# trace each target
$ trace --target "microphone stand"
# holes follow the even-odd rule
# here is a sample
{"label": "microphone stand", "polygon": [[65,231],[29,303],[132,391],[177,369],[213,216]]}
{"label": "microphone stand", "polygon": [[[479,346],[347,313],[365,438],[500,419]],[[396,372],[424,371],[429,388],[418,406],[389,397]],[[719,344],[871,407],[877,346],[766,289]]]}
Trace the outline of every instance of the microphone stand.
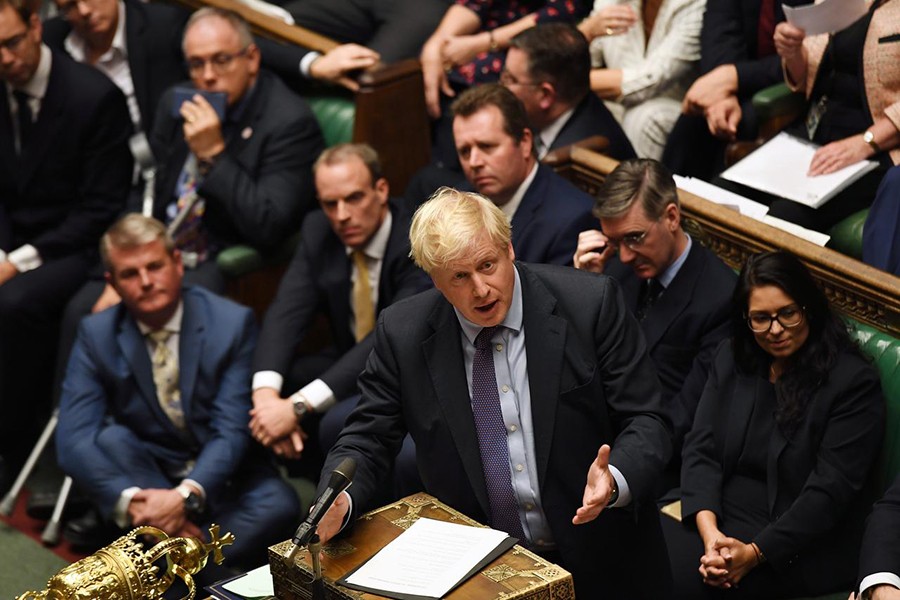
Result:
{"label": "microphone stand", "polygon": [[308,549],[311,558],[313,570],[312,593],[312,600],[326,600],[324,581],[322,577],[321,556],[320,558],[321,546],[319,535],[314,534],[308,545]]}

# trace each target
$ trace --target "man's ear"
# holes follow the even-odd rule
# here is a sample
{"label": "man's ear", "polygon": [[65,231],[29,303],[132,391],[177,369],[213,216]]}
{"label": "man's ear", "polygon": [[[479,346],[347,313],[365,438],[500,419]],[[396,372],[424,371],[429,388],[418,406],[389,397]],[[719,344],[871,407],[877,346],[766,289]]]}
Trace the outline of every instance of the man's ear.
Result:
{"label": "man's ear", "polygon": [[548,82],[543,82],[537,87],[540,94],[539,105],[542,110],[546,110],[553,106],[556,101],[556,91],[553,85]]}

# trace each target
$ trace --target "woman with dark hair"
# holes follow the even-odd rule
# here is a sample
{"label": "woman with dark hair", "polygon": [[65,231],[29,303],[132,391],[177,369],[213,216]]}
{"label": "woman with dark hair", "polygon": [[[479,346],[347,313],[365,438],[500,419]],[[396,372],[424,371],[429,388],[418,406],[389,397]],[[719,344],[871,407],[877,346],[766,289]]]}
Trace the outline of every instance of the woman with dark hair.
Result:
{"label": "woman with dark hair", "polygon": [[742,270],[734,298],[732,340],[720,346],[684,448],[682,475],[682,524],[662,516],[674,578],[677,598],[756,598],[768,600],[849,590],[855,578],[856,555],[871,494],[869,477],[881,446],[885,409],[877,372],[862,355],[806,268],[792,255],[781,251],[751,256]]}

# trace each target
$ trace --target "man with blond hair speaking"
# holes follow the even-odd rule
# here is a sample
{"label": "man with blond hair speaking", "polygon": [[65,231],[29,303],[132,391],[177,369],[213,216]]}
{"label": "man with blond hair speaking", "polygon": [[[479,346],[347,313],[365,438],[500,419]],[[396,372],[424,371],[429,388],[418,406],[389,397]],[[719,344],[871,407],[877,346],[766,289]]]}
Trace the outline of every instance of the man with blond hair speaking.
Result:
{"label": "man with blond hair speaking", "polygon": [[408,431],[416,445],[418,468],[426,491],[466,514],[518,538],[522,544],[573,572],[578,598],[666,598],[668,568],[651,499],[653,484],[670,456],[673,417],[660,402],[659,384],[636,321],[627,311],[615,281],[557,266],[516,263],[508,220],[495,204],[479,195],[443,188],[416,212],[410,232],[413,259],[430,275],[436,288],[395,304],[381,312],[375,332],[375,345],[359,382],[362,398],[325,463],[326,474],[348,455],[358,461],[353,485],[330,510],[318,531],[325,540],[335,535],[347,518],[371,508],[372,496]]}

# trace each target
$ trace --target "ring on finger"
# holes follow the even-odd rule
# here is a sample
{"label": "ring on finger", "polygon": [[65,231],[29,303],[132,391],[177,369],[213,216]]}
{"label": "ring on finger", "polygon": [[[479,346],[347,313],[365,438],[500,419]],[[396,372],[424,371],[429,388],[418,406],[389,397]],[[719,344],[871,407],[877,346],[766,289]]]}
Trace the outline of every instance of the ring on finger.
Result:
{"label": "ring on finger", "polygon": [[605,34],[608,36],[610,36],[614,34],[615,32],[614,28],[610,27],[607,27],[605,30]]}

